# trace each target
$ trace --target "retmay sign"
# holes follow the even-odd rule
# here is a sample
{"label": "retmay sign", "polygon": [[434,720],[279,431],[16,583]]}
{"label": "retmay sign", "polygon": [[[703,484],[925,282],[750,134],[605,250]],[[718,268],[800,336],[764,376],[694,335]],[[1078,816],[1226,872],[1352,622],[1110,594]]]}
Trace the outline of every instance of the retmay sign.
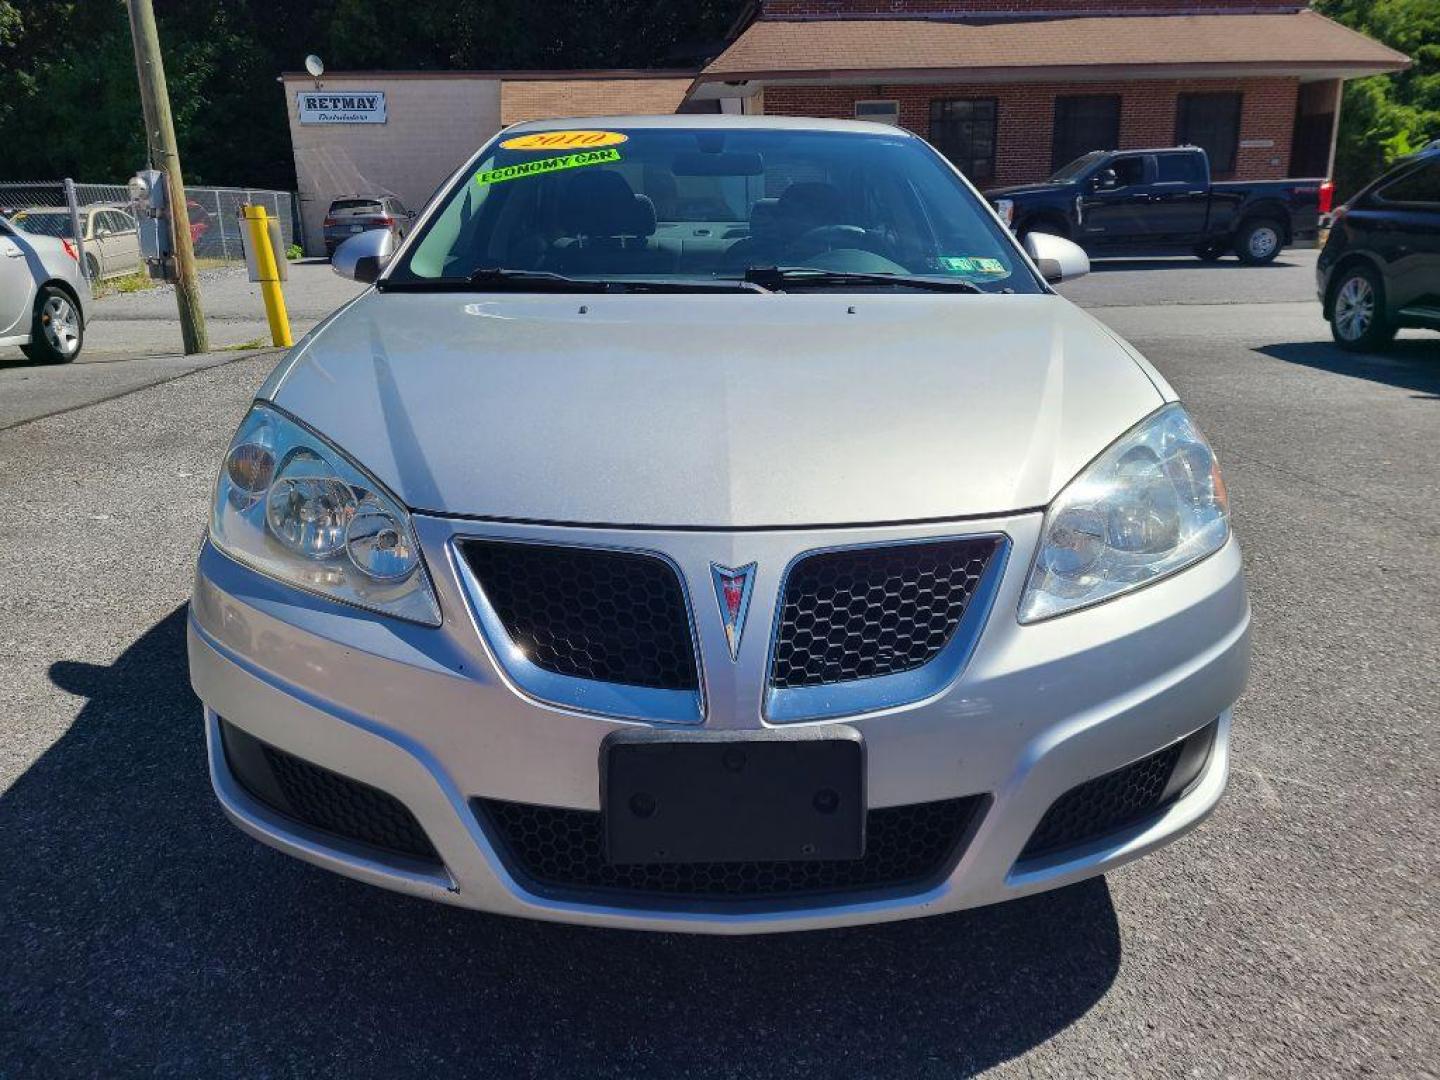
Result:
{"label": "retmay sign", "polygon": [[297,94],[300,124],[361,124],[386,122],[386,100],[384,91],[302,91]]}

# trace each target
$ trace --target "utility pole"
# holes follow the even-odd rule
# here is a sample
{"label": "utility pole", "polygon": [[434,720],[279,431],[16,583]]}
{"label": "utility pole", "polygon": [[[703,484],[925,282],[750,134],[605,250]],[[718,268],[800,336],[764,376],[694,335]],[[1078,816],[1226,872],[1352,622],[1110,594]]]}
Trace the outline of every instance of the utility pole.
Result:
{"label": "utility pole", "polygon": [[176,294],[184,352],[188,354],[207,351],[209,347],[196,270],[180,161],[153,9],[151,0],[128,0],[128,4],[145,127],[147,156],[151,167],[161,170],[167,179],[168,188],[166,201],[169,208],[172,240],[176,261]]}

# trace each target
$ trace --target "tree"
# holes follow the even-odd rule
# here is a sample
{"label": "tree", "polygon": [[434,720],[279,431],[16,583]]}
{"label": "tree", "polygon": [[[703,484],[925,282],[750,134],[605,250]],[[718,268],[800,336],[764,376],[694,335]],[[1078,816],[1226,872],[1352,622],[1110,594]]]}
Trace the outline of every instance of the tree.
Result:
{"label": "tree", "polygon": [[[276,76],[302,67],[306,52],[320,52],[330,69],[509,69],[663,66],[696,42],[718,44],[745,0],[341,0],[154,0],[187,182],[293,189],[295,178],[284,95]],[[59,178],[120,182],[144,162],[143,127],[124,0],[0,0],[0,142],[6,179]]]}
{"label": "tree", "polygon": [[1335,174],[1337,199],[1347,198],[1403,155],[1412,153],[1440,135],[1440,4],[1432,0],[1317,0],[1316,10],[1413,57],[1413,67],[1400,73],[1357,80],[1347,84],[1343,98]]}

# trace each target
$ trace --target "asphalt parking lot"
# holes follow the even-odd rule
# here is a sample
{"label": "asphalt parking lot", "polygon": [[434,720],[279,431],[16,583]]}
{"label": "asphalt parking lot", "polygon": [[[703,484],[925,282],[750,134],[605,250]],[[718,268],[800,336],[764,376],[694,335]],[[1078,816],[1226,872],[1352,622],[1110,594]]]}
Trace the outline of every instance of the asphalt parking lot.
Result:
{"label": "asphalt parking lot", "polygon": [[1222,456],[1255,610],[1252,684],[1236,710],[1231,787],[1216,816],[1185,840],[1107,878],[1008,905],[897,925],[753,939],[687,938],[532,924],[429,905],[337,878],[259,846],[226,824],[208,789],[198,703],[187,686],[183,609],[218,456],[277,353],[228,354],[146,372],[127,361],[52,369],[0,364],[0,747],[0,1076],[389,1076],[431,1073],[547,1077],[953,1077],[993,1069],[997,1076],[1434,1076],[1439,1059],[1440,745],[1440,335],[1408,333],[1384,356],[1355,358],[1334,348],[1313,298],[1313,252],[1291,252],[1265,270],[1182,259],[1109,262],[1064,290],[1132,341],[1177,387]]}

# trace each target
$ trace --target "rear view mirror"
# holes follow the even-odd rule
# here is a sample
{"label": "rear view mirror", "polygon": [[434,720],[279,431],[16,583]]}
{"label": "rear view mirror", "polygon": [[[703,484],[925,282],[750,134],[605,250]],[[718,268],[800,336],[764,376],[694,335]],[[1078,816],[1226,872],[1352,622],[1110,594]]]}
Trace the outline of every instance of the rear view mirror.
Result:
{"label": "rear view mirror", "polygon": [[748,152],[720,153],[684,152],[677,155],[672,165],[672,173],[677,176],[756,176],[764,173],[763,157],[758,153]]}
{"label": "rear view mirror", "polygon": [[1115,188],[1119,186],[1118,175],[1114,169],[1107,168],[1101,170],[1092,177],[1091,186],[1096,190],[1106,190]]}
{"label": "rear view mirror", "polygon": [[1050,283],[1073,280],[1088,273],[1090,268],[1088,257],[1083,249],[1066,238],[1042,232],[1031,232],[1024,239],[1023,246],[1046,281]]}
{"label": "rear view mirror", "polygon": [[391,229],[370,229],[346,240],[337,247],[331,261],[332,270],[341,276],[364,283],[374,282],[394,253],[395,245]]}

